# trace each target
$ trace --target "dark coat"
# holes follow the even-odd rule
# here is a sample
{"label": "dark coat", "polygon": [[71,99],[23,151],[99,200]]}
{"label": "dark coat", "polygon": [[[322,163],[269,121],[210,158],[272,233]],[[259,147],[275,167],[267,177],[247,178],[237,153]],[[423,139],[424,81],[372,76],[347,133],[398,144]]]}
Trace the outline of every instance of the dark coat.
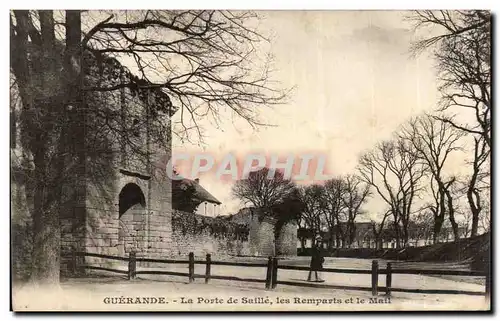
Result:
{"label": "dark coat", "polygon": [[312,270],[319,270],[323,268],[324,258],[320,250],[316,248],[312,250],[314,251],[313,252],[311,258],[311,266],[310,266]]}

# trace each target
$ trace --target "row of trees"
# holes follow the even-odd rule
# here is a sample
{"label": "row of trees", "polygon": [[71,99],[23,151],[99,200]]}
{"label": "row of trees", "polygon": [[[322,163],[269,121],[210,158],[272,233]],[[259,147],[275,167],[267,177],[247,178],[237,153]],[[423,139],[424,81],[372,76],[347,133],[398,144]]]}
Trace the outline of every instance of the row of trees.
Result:
{"label": "row of trees", "polygon": [[[462,160],[468,156],[467,134],[434,115],[423,115],[410,120],[395,133],[393,139],[381,142],[360,157],[356,173],[331,179],[320,184],[297,186],[290,180],[284,179],[282,172],[276,171],[273,178],[269,180],[267,168],[251,173],[248,179],[238,181],[233,187],[233,195],[256,207],[269,209],[288,200],[293,196],[301,210],[287,219],[296,218],[300,227],[310,230],[313,241],[323,232],[329,232],[328,246],[350,246],[356,238],[356,218],[365,213],[362,206],[373,197],[381,200],[387,208],[382,215],[372,221],[372,236],[378,245],[382,240],[395,240],[397,248],[407,246],[409,241],[430,240],[435,244],[440,238],[448,240],[448,233],[450,229],[455,239],[478,234],[481,220],[483,232],[488,230],[488,212],[482,209],[488,208],[488,194],[489,188],[486,173],[481,170],[488,157],[485,147],[479,151],[475,145],[472,159]],[[471,174],[462,169],[471,164]]]}
{"label": "row of trees", "polygon": [[[491,17],[488,11],[415,11],[408,18],[419,29],[431,28],[434,36],[415,42],[412,49],[415,54],[428,50],[434,55],[438,67],[439,89],[442,97],[439,107],[432,113],[413,118],[399,129],[390,140],[380,142],[371,150],[361,155],[355,174],[329,180],[323,184],[297,188],[292,182],[281,179],[263,181],[268,169],[256,174],[251,179],[238,182],[232,190],[235,196],[258,207],[268,207],[294,189],[303,208],[299,220],[303,226],[317,233],[326,230],[339,239],[352,243],[355,232],[354,220],[362,212],[362,206],[371,195],[382,201],[387,209],[373,223],[373,235],[379,240],[384,237],[395,239],[397,248],[407,246],[410,239],[429,238],[435,243],[444,230],[450,228],[455,239],[465,236],[474,236],[478,234],[481,222],[483,230],[489,230],[489,163],[491,143],[490,114],[491,60]],[[341,222],[348,228],[343,231]]]}
{"label": "row of trees", "polygon": [[233,195],[245,203],[262,209],[270,215],[277,217],[278,221],[286,222],[293,219],[298,221],[300,227],[311,230],[313,242],[323,231],[327,231],[331,236],[327,245],[331,248],[336,244],[351,244],[355,238],[356,229],[355,222],[357,217],[363,213],[362,206],[366,201],[370,193],[368,185],[362,182],[359,176],[351,175],[331,179],[321,184],[316,184],[305,186],[298,186],[293,181],[284,178],[283,172],[277,170],[270,174],[269,167],[250,173],[248,178],[237,181],[232,189]]}
{"label": "row of trees", "polygon": [[[408,18],[418,30],[430,28],[434,36],[415,42],[412,50],[416,55],[426,50],[431,52],[437,62],[439,87],[442,99],[438,108],[430,114],[412,119],[395,133],[393,139],[378,144],[360,157],[357,172],[358,179],[369,186],[374,196],[383,202],[387,208],[374,224],[374,233],[377,240],[384,234],[395,239],[397,247],[406,246],[409,239],[432,238],[435,243],[444,229],[450,228],[455,238],[477,235],[481,226],[483,231],[489,231],[489,222],[491,123],[491,14],[485,11],[415,11]],[[335,208],[342,198],[338,193],[336,200],[330,199],[327,206]],[[308,227],[313,228],[318,224],[311,222]],[[315,197],[321,199],[319,191]]]}
{"label": "row of trees", "polygon": [[[441,121],[438,116],[425,115],[412,119],[397,132],[392,140],[379,143],[374,149],[362,155],[359,162],[358,171],[363,181],[370,185],[379,199],[383,201],[388,209],[380,219],[381,226],[389,220],[393,226],[397,247],[405,246],[409,239],[409,226],[423,214],[432,214],[428,224],[432,226],[433,243],[437,241],[445,221],[448,219],[455,239],[465,236],[463,230],[466,229],[469,236],[477,235],[482,211],[487,196],[484,192],[488,190],[488,183],[478,177],[486,178],[480,167],[487,159],[487,154],[483,152],[477,153],[477,147],[474,147],[474,159],[468,159],[467,135],[447,122]],[[465,170],[468,164],[472,165],[472,174]],[[464,199],[468,200],[464,206]]]}
{"label": "row of trees", "polygon": [[427,234],[431,233],[435,243],[447,219],[455,239],[477,235],[481,222],[484,231],[489,229],[489,210],[491,127],[491,94],[491,14],[485,11],[427,11],[414,11],[408,18],[414,25],[416,30],[430,30],[433,36],[416,41],[411,49],[415,55],[428,50],[435,58],[438,73],[439,91],[441,95],[440,105],[430,114],[414,118],[397,131],[392,140],[379,143],[374,149],[361,156],[358,169],[363,180],[373,188],[374,192],[387,206],[387,210],[378,221],[380,231],[389,220],[393,228],[398,248],[407,244],[412,221],[428,220],[433,229],[420,229]]}
{"label": "row of trees", "polygon": [[299,192],[300,198],[304,205],[304,209],[299,221],[299,226],[311,230],[313,243],[318,235],[323,231],[328,232],[329,237],[326,243],[330,249],[336,246],[349,246],[355,241],[356,235],[356,218],[365,213],[362,208],[363,205],[367,200],[370,194],[369,186],[361,181],[359,177],[354,175],[349,175],[331,179],[321,184],[316,184],[300,187]]}
{"label": "row of trees", "polygon": [[[376,198],[385,204],[386,209],[382,215],[373,220],[371,235],[378,245],[383,240],[395,240],[397,248],[407,246],[409,241],[426,240],[435,243],[440,239],[447,239],[450,229],[455,239],[478,234],[481,220],[483,232],[489,229],[486,221],[489,213],[483,210],[488,205],[487,194],[489,186],[484,172],[477,167],[487,161],[487,154],[474,148],[474,157],[463,162],[469,151],[467,147],[467,135],[462,131],[432,115],[423,115],[410,120],[395,133],[393,139],[381,142],[360,157],[356,174],[337,177],[318,184],[298,187],[293,181],[283,178],[283,172],[277,171],[269,177],[270,169],[266,168],[250,173],[248,179],[237,181],[233,188],[233,195],[245,202],[259,208],[268,209],[270,213],[277,205],[294,200],[298,210],[284,219],[297,219],[300,227],[308,229],[313,242],[323,232],[329,233],[328,246],[350,246],[356,239],[356,219],[367,212],[362,207],[371,199]],[[472,174],[462,169],[468,164],[472,165]]]}
{"label": "row of trees", "polygon": [[[431,28],[434,36],[415,42],[412,49],[415,55],[427,50],[433,55],[437,64],[440,97],[440,105],[433,113],[412,119],[396,132],[392,140],[381,142],[360,157],[357,171],[362,181],[369,185],[376,196],[386,204],[387,210],[378,220],[374,231],[377,237],[390,225],[398,247],[407,245],[411,233],[413,239],[418,236],[414,232],[418,230],[429,236],[436,242],[447,220],[455,238],[477,235],[481,224],[483,232],[489,230],[489,222],[491,123],[491,13],[484,11],[415,11],[408,18],[414,25],[416,30]],[[425,221],[432,229],[425,228]]]}
{"label": "row of trees", "polygon": [[[470,232],[472,236],[477,235],[481,216],[489,216],[490,162],[491,138],[491,13],[487,11],[473,10],[442,11],[416,11],[409,19],[414,22],[417,29],[434,28],[440,31],[437,35],[414,43],[415,54],[426,49],[434,56],[437,66],[441,102],[435,118],[441,122],[440,127],[451,126],[447,131],[449,139],[441,145],[428,147],[427,151],[433,149],[438,153],[425,161],[430,164],[443,156],[442,163],[447,159],[442,155],[452,148],[453,140],[460,138],[464,143],[465,165],[470,169],[468,174],[461,178],[443,178],[443,173],[438,171],[439,166],[435,163],[433,176],[436,194],[443,193],[446,198],[452,227],[456,236],[457,227],[450,189],[456,186],[456,190],[467,198],[468,209],[464,211],[464,216],[471,218]],[[421,140],[435,143],[436,139],[429,139],[429,134]],[[440,217],[436,209],[433,210],[435,217]],[[436,201],[435,205],[443,202]],[[464,114],[468,117],[459,117]],[[420,152],[429,154],[424,150]]]}

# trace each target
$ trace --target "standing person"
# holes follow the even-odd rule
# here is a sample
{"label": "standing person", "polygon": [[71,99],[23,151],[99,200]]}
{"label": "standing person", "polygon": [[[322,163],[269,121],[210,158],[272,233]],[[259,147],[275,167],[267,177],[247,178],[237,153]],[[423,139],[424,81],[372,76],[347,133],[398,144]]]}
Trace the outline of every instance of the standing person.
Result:
{"label": "standing person", "polygon": [[320,272],[323,268],[323,264],[325,260],[324,257],[323,248],[322,246],[317,248],[317,251],[316,256],[317,254],[316,265],[315,274],[316,278],[316,282],[324,282],[323,278],[322,280],[321,277],[321,272]]}
{"label": "standing person", "polygon": [[[321,280],[320,277],[319,270],[320,272],[323,268],[324,258],[322,254],[321,248],[320,248],[316,245],[314,245],[312,249],[312,253],[311,260],[310,269],[308,277],[308,281],[311,282],[312,280],[312,274],[314,271],[315,277],[315,282],[324,282],[324,280]],[[319,245],[319,240],[318,243]]]}
{"label": "standing person", "polygon": [[[314,246],[311,249],[311,255],[310,270],[309,272],[307,281],[309,282],[313,281],[311,279],[313,271],[314,270],[316,265],[318,264],[316,263],[317,257],[317,253],[316,255],[317,250],[316,245],[312,245]],[[316,279],[317,277],[317,271],[316,273]]]}

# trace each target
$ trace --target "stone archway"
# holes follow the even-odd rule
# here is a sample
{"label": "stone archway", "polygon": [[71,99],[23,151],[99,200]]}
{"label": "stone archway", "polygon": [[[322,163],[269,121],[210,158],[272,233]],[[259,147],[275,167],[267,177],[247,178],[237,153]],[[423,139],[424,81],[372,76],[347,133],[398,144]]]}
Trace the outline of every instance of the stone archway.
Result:
{"label": "stone archway", "polygon": [[133,250],[140,250],[142,247],[142,240],[144,239],[145,229],[145,222],[146,204],[144,194],[139,186],[133,183],[127,183],[122,189],[119,194],[119,208],[118,249],[118,253],[120,256],[127,255]]}

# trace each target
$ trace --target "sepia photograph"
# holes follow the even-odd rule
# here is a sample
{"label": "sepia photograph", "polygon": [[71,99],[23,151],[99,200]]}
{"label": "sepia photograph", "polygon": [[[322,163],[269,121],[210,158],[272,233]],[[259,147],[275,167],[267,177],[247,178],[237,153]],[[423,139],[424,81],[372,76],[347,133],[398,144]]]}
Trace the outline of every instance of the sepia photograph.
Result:
{"label": "sepia photograph", "polygon": [[491,150],[492,12],[481,8],[474,10],[124,10],[9,10],[10,30],[9,84],[10,122],[10,310],[16,312],[100,311],[171,312],[247,312],[474,311],[491,312],[492,173]]}

